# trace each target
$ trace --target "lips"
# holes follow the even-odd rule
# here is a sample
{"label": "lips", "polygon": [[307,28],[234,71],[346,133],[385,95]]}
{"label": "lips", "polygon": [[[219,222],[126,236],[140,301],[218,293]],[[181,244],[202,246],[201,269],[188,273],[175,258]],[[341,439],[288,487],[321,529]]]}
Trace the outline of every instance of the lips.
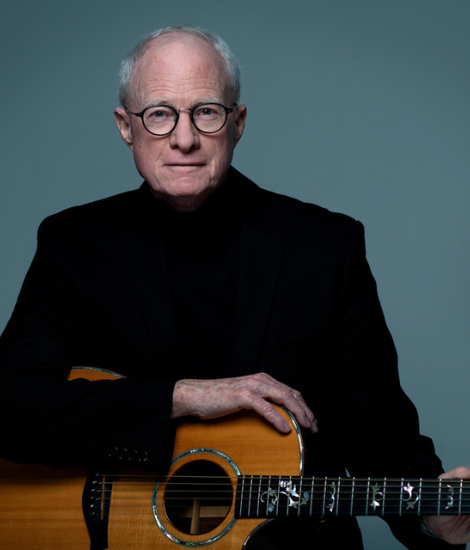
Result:
{"label": "lips", "polygon": [[194,162],[192,163],[167,163],[166,166],[175,167],[193,167],[202,166],[205,164],[201,162]]}
{"label": "lips", "polygon": [[181,172],[185,172],[198,169],[206,165],[203,163],[194,163],[188,164],[176,163],[174,164],[166,164],[166,167],[172,170],[181,171]]}

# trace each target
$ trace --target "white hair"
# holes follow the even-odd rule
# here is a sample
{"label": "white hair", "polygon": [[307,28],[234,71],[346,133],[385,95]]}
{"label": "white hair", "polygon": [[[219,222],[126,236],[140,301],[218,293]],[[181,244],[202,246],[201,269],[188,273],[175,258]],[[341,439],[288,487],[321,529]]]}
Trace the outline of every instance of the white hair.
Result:
{"label": "white hair", "polygon": [[131,83],[132,75],[136,62],[145,52],[149,44],[158,37],[165,34],[186,33],[199,37],[209,43],[221,56],[225,64],[229,83],[228,90],[228,94],[231,101],[236,104],[240,101],[240,70],[238,62],[226,42],[216,35],[208,31],[192,26],[176,26],[162,28],[142,38],[132,50],[127,55],[122,62],[119,74],[119,101],[123,107],[127,107],[132,95],[132,87]]}

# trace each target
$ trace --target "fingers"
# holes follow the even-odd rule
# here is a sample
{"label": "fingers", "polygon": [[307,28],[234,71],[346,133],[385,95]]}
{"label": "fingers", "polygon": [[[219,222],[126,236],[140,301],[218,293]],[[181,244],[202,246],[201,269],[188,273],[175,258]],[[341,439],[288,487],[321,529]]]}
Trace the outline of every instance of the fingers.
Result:
{"label": "fingers", "polygon": [[440,479],[470,479],[470,467],[460,466],[458,467],[453,469],[448,472],[444,473],[439,476]]}
{"label": "fingers", "polygon": [[312,412],[305,402],[300,392],[295,390],[264,373],[258,373],[249,376],[210,380],[181,380],[176,383],[173,398],[172,418],[188,415],[194,415],[204,419],[215,418],[236,412],[242,409],[253,409],[278,429],[282,433],[290,432],[290,426],[278,412],[271,402],[281,405],[291,411],[300,425],[316,434],[318,430],[317,423]]}
{"label": "fingers", "polygon": [[[313,413],[304,400],[300,392],[278,381],[265,373],[254,374],[254,379],[262,382],[264,384],[258,390],[262,399],[268,399],[273,402],[283,406],[292,412],[299,424],[303,427],[315,433],[319,430]],[[275,409],[271,407],[274,413],[279,416]]]}

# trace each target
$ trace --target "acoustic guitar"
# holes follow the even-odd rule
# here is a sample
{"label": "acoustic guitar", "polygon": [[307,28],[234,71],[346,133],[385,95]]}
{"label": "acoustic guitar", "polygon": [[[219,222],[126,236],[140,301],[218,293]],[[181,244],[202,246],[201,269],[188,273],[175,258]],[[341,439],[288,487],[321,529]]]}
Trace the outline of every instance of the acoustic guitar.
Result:
{"label": "acoustic guitar", "polygon": [[[134,550],[176,550],[180,547],[198,548],[208,546],[215,550],[240,550],[246,547],[251,537],[267,522],[279,517],[313,516],[319,518],[344,515],[470,514],[470,484],[461,480],[442,480],[332,477],[303,477],[304,451],[300,430],[293,416],[286,410],[277,408],[293,429],[288,435],[282,435],[253,411],[245,411],[219,419],[201,422],[184,422],[177,429],[173,458],[169,471],[163,474],[138,471],[91,471],[76,468],[60,469],[39,465],[22,465],[0,460],[0,549],[5,550]],[[90,380],[120,377],[114,373],[85,368],[75,368],[69,378],[86,378]]]}

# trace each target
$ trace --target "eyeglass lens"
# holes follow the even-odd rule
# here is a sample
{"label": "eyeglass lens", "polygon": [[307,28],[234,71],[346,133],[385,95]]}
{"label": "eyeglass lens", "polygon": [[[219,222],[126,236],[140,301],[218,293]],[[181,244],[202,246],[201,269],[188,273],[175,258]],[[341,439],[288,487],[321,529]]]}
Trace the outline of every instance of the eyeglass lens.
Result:
{"label": "eyeglass lens", "polygon": [[[176,125],[178,115],[177,111],[170,107],[166,106],[152,106],[145,111],[143,115],[143,122],[148,131],[157,135],[163,135],[171,132]],[[198,106],[192,110],[192,118],[196,128],[203,132],[210,133],[216,132],[224,126],[227,116],[226,110],[221,105],[215,104],[206,104]]]}

